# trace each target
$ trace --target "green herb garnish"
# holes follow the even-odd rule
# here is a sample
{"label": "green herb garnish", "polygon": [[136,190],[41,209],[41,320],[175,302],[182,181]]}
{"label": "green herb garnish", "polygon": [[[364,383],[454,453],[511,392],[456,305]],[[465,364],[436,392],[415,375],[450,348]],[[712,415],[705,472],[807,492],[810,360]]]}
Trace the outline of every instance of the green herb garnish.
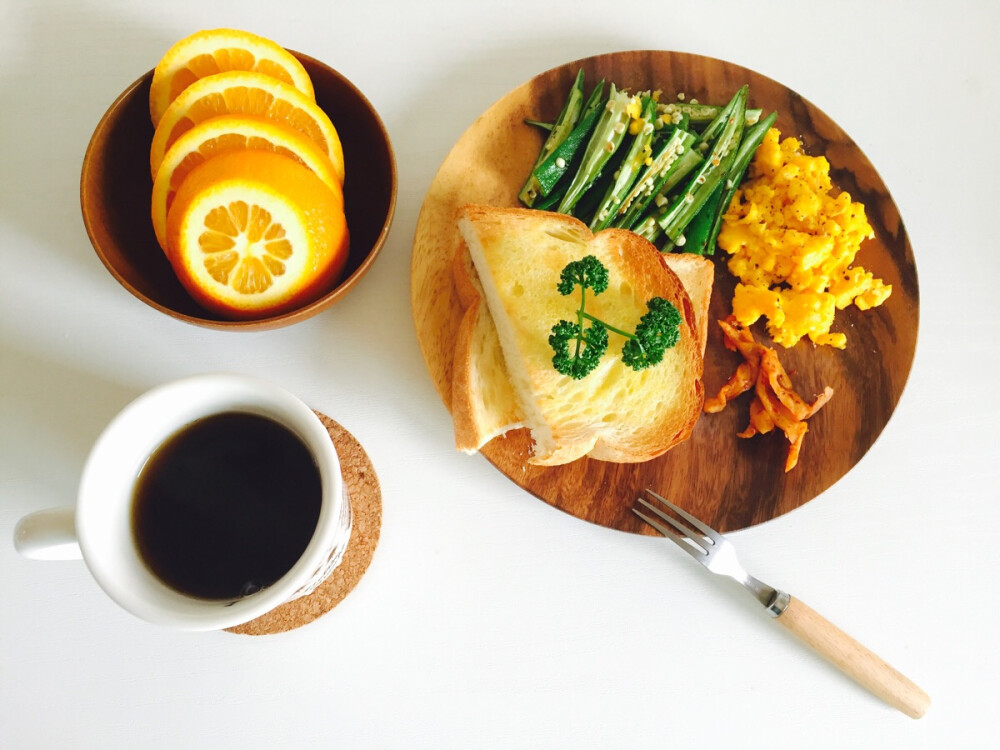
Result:
{"label": "green herb garnish", "polygon": [[586,312],[586,290],[591,289],[596,296],[608,288],[609,274],[607,269],[595,256],[589,255],[581,259],[568,263],[561,273],[557,289],[564,296],[571,294],[576,287],[580,287],[580,303],[576,322],[561,320],[552,327],[549,342],[555,353],[552,362],[557,371],[575,379],[582,379],[596,368],[608,347],[608,331],[614,332],[626,339],[622,352],[622,362],[632,369],[638,371],[661,362],[667,349],[671,348],[678,342],[681,317],[673,303],[656,296],[647,302],[648,312],[641,317],[634,334],[622,330]]}

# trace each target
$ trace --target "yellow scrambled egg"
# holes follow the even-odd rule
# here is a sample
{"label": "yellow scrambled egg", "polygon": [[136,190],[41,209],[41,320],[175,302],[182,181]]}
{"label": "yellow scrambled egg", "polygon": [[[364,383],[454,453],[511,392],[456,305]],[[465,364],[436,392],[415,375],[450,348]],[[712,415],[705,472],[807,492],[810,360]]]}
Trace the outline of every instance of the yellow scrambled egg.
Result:
{"label": "yellow scrambled egg", "polygon": [[747,183],[736,193],[725,216],[717,243],[731,256],[727,266],[740,280],[733,298],[733,313],[741,325],[748,326],[764,315],[769,333],[775,342],[789,348],[806,335],[815,344],[845,348],[846,334],[830,332],[836,310],[855,304],[861,311],[879,305],[890,295],[892,288],[863,268],[851,266],[863,240],[874,236],[862,203],[852,202],[849,193],[830,194],[832,187],[827,159],[805,155],[795,137],[780,140],[780,132],[772,127],[757,150]]}

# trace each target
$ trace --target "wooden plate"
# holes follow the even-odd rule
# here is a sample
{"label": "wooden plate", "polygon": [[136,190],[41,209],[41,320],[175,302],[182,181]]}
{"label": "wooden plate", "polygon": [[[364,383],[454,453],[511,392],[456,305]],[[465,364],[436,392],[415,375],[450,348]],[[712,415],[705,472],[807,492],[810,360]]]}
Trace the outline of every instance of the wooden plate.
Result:
{"label": "wooden plate", "polygon": [[[583,67],[589,87],[602,76],[629,90],[662,89],[666,97],[680,92],[704,102],[725,102],[740,85],[749,83],[752,106],[779,111],[777,125],[784,135],[800,136],[808,153],[828,158],[834,184],[864,203],[877,237],[864,243],[856,261],[893,286],[892,296],[881,306],[863,313],[853,308],[838,313],[834,329],[848,334],[846,351],[801,342],[792,349],[776,348],[798,391],[808,398],[828,385],[836,389],[832,400],[811,421],[797,468],[783,472],[788,443],[779,432],[742,440],[735,435],[747,425],[749,396],[742,397],[720,414],[701,416],[690,440],[655,460],[640,464],[616,464],[584,459],[557,468],[527,465],[531,440],[524,429],[494,440],[481,451],[499,470],[533,495],[583,520],[631,532],[646,531],[629,510],[637,493],[650,486],[722,531],[733,531],[771,519],[810,501],[847,473],[864,455],[884,428],[900,397],[912,363],[917,335],[919,295],[913,254],[897,208],[877,172],[850,137],[819,109],[783,85],[745,68],[708,57],[666,51],[629,51],[583,59],[545,72],[506,95],[483,114],[459,139],[438,171],[422,206],[414,241],[411,275],[412,307],[420,345],[432,379],[445,404],[450,405],[452,349],[462,310],[453,289],[450,262],[460,242],[454,219],[456,209],[467,202],[512,206],[540,148],[541,133],[522,122],[525,117],[551,121],[557,116],[577,70]],[[741,359],[724,348],[716,320],[729,313],[734,282],[718,255],[704,378],[707,395],[716,393]],[[753,328],[759,339],[769,343],[760,323]]]}

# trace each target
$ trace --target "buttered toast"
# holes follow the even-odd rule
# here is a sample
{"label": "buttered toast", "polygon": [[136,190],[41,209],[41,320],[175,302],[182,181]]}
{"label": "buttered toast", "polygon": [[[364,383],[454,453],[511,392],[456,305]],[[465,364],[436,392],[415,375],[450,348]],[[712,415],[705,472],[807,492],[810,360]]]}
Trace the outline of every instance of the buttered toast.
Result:
{"label": "buttered toast", "polygon": [[[451,411],[454,417],[456,449],[470,454],[478,451],[493,438],[524,426],[520,409],[506,369],[500,344],[493,321],[483,298],[478,276],[464,242],[455,254],[453,272],[459,298],[465,311],[460,327],[471,329],[459,333],[459,337],[467,337],[468,354],[454,363]],[[706,348],[709,306],[714,278],[714,266],[707,258],[691,254],[670,253],[661,255],[663,261],[678,277],[691,299],[699,348],[703,356]]]}
{"label": "buttered toast", "polygon": [[[563,215],[523,209],[468,206],[460,211],[459,226],[472,263],[460,253],[455,260],[456,285],[465,310],[456,341],[452,405],[457,447],[472,452],[496,435],[521,425],[530,427],[535,448],[530,462],[542,465],[564,464],[584,455],[606,461],[633,462],[654,458],[687,437],[700,413],[703,396],[701,380],[704,327],[683,284],[650,243],[625,230],[605,230],[595,235],[580,221]],[[622,341],[613,333],[610,349],[593,373],[577,381],[554,370],[548,336],[555,321],[574,318],[579,299],[561,295],[555,290],[563,266],[586,255],[595,255],[609,270],[611,283],[606,293],[588,298],[587,310],[598,317],[633,330],[652,296],[671,301],[682,315],[680,339],[659,364],[637,372],[625,366],[618,355]],[[682,264],[704,314],[711,288],[711,263],[700,259]]]}

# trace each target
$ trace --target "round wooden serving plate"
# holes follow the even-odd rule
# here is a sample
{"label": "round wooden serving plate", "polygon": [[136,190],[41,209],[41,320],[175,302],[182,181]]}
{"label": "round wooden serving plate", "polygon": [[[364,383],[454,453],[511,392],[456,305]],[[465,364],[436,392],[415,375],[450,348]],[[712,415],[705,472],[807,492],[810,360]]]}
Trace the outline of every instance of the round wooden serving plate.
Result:
{"label": "round wooden serving plate", "polygon": [[[749,83],[752,106],[779,112],[777,124],[783,134],[800,137],[808,154],[827,156],[835,186],[863,203],[877,237],[864,243],[856,261],[894,287],[883,306],[862,313],[853,307],[838,313],[834,329],[848,334],[847,350],[813,346],[805,341],[790,349],[776,348],[798,392],[809,399],[829,384],[836,391],[831,401],[811,419],[798,466],[786,474],[783,469],[788,443],[780,432],[742,440],[735,435],[747,425],[749,396],[742,397],[718,414],[701,416],[690,439],[659,458],[640,464],[616,464],[584,459],[557,468],[527,465],[531,439],[524,429],[493,440],[481,451],[499,470],[533,495],[583,520],[631,532],[648,531],[629,511],[637,494],[649,486],[725,533],[777,517],[813,499],[849,471],[864,455],[884,428],[900,397],[912,363],[917,336],[919,292],[913,255],[899,212],[876,170],[847,134],[814,105],[777,82],[745,68],[708,57],[666,51],[629,51],[583,59],[545,72],[507,94],[483,114],[459,139],[438,171],[423,204],[415,234],[411,274],[412,307],[420,346],[436,387],[446,406],[451,404],[452,345],[463,312],[452,283],[451,260],[461,241],[455,225],[456,208],[470,202],[512,207],[540,148],[543,134],[522,122],[526,118],[552,121],[557,116],[577,70],[584,68],[588,90],[601,76],[628,90],[661,89],[665,99],[681,92],[702,102],[723,103],[744,83]],[[704,380],[706,395],[717,392],[741,359],[725,349],[715,321],[728,315],[734,284],[722,257],[716,256],[716,278],[711,308]],[[760,323],[753,328],[759,340],[771,344]]]}

